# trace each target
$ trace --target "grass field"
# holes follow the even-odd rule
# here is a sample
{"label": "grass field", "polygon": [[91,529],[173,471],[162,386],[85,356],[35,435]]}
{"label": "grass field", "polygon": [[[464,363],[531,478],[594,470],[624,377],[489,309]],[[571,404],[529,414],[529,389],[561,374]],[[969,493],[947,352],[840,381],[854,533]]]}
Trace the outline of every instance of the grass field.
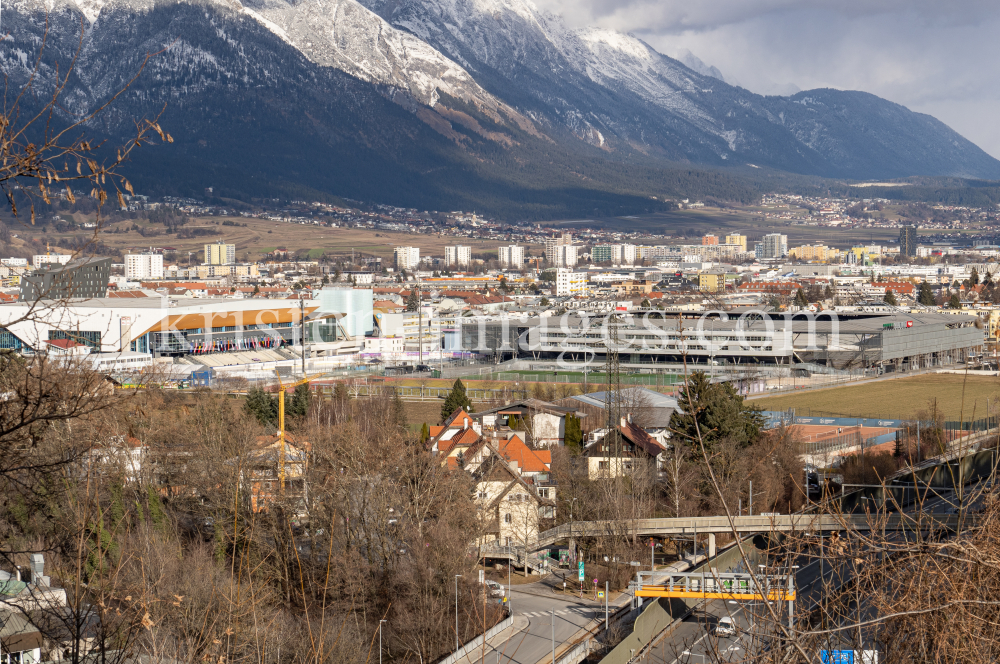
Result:
{"label": "grass field", "polygon": [[862,385],[816,390],[785,396],[756,399],[750,403],[768,410],[785,410],[793,407],[800,416],[819,415],[853,417],[877,417],[889,419],[910,419],[919,411],[928,411],[934,399],[947,420],[981,418],[997,412],[1000,398],[1000,380],[991,377],[971,376],[967,378],[957,374],[928,374],[914,377],[873,382]]}
{"label": "grass field", "polygon": [[[237,260],[257,260],[270,251],[282,247],[293,253],[301,250],[314,260],[324,255],[350,255],[352,251],[391,259],[394,245],[419,246],[424,254],[442,255],[444,245],[455,242],[470,246],[473,254],[495,251],[502,242],[467,238],[454,238],[442,233],[419,234],[361,229],[333,228],[240,217],[230,218],[240,226],[222,226],[223,217],[192,218],[182,229],[209,229],[213,233],[189,239],[182,239],[164,232],[164,226],[141,220],[135,222],[146,234],[145,238],[138,231],[116,232],[133,226],[131,221],[111,224],[99,234],[100,242],[124,252],[146,250],[150,247],[175,247],[177,260],[185,262],[190,251],[195,261],[200,262],[203,245],[221,239],[236,244]],[[93,235],[79,232],[57,233],[51,228],[44,234],[38,228],[20,227],[16,230],[21,237],[29,236],[52,242],[61,238],[89,238]],[[530,246],[534,256],[541,252],[540,245]],[[84,215],[63,215],[83,221]]]}

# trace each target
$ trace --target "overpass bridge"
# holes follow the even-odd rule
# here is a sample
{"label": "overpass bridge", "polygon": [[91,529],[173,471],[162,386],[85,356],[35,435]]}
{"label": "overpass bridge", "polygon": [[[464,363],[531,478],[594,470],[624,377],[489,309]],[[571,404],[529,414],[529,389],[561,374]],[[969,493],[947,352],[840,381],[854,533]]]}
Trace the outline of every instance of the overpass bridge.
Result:
{"label": "overpass bridge", "polygon": [[537,550],[560,541],[588,537],[656,537],[709,535],[708,556],[715,556],[715,534],[748,534],[778,532],[811,533],[841,531],[924,531],[934,529],[955,531],[962,527],[972,527],[979,521],[976,514],[943,514],[873,513],[868,514],[796,514],[763,516],[664,518],[615,521],[584,521],[567,523],[540,533],[538,539],[527,546],[528,550]]}

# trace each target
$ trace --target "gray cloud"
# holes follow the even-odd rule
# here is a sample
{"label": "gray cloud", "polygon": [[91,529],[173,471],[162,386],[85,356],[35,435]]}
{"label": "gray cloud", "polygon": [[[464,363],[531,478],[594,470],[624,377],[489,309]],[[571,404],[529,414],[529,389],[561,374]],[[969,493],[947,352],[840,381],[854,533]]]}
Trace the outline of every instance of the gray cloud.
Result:
{"label": "gray cloud", "polygon": [[795,90],[822,87],[863,90],[937,117],[996,157],[1000,157],[1000,130],[993,119],[1000,116],[1000,45],[995,35],[1000,34],[1000,2],[981,0],[948,3],[935,0],[621,0],[536,0],[540,7],[561,14],[572,25],[597,25],[632,33],[667,55],[681,58],[688,49],[708,65],[717,67],[727,79],[737,80],[746,88],[764,94],[787,94]]}

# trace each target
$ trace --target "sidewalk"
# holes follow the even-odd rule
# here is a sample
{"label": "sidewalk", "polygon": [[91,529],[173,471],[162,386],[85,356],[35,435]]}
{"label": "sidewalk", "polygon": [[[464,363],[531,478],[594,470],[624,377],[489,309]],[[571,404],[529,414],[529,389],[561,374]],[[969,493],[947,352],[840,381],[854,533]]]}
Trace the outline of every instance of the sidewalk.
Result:
{"label": "sidewalk", "polygon": [[[485,649],[486,661],[493,661],[490,657],[492,653],[504,653],[509,641],[517,634],[527,629],[529,624],[528,618],[520,615],[514,615],[513,625],[493,637],[486,642]],[[461,659],[457,660],[454,664],[477,664],[483,661],[484,651],[482,646],[474,650]],[[516,643],[511,643],[509,649],[516,647]]]}

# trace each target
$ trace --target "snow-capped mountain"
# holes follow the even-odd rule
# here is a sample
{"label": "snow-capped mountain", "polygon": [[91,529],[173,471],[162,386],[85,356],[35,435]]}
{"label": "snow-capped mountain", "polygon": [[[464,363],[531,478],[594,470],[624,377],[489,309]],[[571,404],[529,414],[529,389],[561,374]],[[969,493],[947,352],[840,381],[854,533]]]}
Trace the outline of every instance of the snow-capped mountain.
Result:
{"label": "snow-capped mountain", "polygon": [[[560,17],[540,12],[528,0],[150,0],[17,0],[3,8],[4,29],[11,35],[0,43],[0,62],[13,85],[25,83],[38,62],[37,90],[48,92],[80,50],[62,100],[69,112],[84,113],[127,85],[129,89],[93,129],[114,137],[126,133],[133,117],[165,108],[163,120],[178,141],[172,148],[142,154],[134,168],[147,190],[199,192],[205,185],[241,197],[302,191],[436,208],[515,206],[529,215],[552,215],[572,204],[585,211],[640,209],[655,197],[692,193],[667,175],[680,164],[735,167],[748,164],[802,174],[855,178],[942,175],[1000,178],[1000,164],[940,122],[864,93],[814,89],[788,97],[763,97],[726,83],[710,69],[699,72],[658,52],[632,36],[597,28],[569,28]],[[148,54],[154,54],[137,80],[128,84]],[[730,192],[749,191],[720,176]]]}

